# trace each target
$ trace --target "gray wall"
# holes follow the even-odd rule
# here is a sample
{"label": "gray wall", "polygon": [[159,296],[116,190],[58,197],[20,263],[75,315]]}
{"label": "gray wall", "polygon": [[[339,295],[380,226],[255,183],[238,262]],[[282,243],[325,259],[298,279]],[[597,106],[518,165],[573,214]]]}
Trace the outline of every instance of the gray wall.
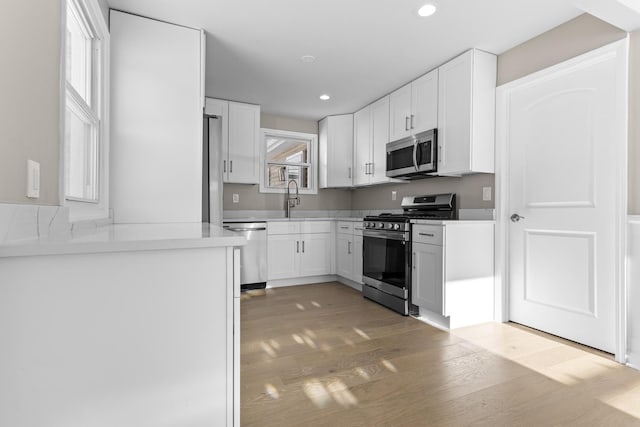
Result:
{"label": "gray wall", "polygon": [[107,24],[107,27],[109,27],[109,6],[107,2],[107,0],[98,0],[104,19]]}
{"label": "gray wall", "polygon": [[[58,189],[59,185],[60,119],[61,0],[6,0],[0,14],[0,49],[2,59],[0,90],[0,203],[9,203],[59,205]],[[26,164],[28,158],[40,163],[41,173],[40,199],[26,199]]]}
{"label": "gray wall", "polygon": [[[224,184],[223,210],[285,210],[285,194],[259,193],[259,185],[231,184]],[[294,210],[347,210],[351,208],[351,198],[350,191],[333,189],[324,190],[320,189],[317,195],[301,195],[301,204]],[[316,121],[298,119],[262,113],[261,118],[261,127],[265,128],[318,134],[318,125]],[[232,203],[232,194],[239,194],[239,203]]]}

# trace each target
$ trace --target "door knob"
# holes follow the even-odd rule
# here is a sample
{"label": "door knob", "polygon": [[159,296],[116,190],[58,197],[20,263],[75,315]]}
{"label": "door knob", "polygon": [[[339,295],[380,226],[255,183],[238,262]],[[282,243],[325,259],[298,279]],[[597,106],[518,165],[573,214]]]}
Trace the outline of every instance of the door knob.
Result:
{"label": "door knob", "polygon": [[520,221],[521,219],[525,219],[525,217],[521,216],[516,213],[513,213],[510,218],[513,223]]}

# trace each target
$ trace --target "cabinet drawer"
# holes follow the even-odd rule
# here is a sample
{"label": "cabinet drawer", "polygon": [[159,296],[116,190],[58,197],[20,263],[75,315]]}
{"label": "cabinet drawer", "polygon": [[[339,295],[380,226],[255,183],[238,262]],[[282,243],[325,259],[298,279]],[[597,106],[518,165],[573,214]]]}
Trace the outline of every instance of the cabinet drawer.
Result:
{"label": "cabinet drawer", "polygon": [[352,222],[342,221],[338,221],[337,224],[337,233],[342,234],[353,234],[353,224]]}
{"label": "cabinet drawer", "polygon": [[364,229],[363,223],[359,222],[355,222],[357,223],[353,223],[353,235],[356,236],[362,236],[363,234],[363,227]]}
{"label": "cabinet drawer", "polygon": [[274,222],[268,222],[267,225],[268,234],[271,235],[294,234],[299,234],[301,231],[301,222],[297,221],[278,221]]}
{"label": "cabinet drawer", "polygon": [[413,234],[412,236],[413,242],[430,244],[443,246],[443,226],[419,225],[413,225]]}
{"label": "cabinet drawer", "polygon": [[302,221],[301,224],[301,233],[331,233],[332,223],[331,221]]}

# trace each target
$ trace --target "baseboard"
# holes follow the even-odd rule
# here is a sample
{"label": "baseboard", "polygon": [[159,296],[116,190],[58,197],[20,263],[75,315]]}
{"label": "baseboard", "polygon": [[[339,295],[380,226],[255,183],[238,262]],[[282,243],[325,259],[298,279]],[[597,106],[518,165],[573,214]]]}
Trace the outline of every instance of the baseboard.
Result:
{"label": "baseboard", "polygon": [[350,287],[359,292],[362,292],[362,284],[359,283],[347,278],[341,276],[337,276],[336,279],[339,282],[349,287]]}
{"label": "baseboard", "polygon": [[423,308],[419,308],[419,316],[414,317],[417,319],[432,326],[442,330],[449,331],[450,329],[450,320],[449,318]]}
{"label": "baseboard", "polygon": [[333,275],[321,275],[319,276],[313,276],[284,279],[271,280],[267,281],[267,288],[274,288],[292,286],[305,285],[317,283],[323,283],[328,282],[337,281],[337,276]]}

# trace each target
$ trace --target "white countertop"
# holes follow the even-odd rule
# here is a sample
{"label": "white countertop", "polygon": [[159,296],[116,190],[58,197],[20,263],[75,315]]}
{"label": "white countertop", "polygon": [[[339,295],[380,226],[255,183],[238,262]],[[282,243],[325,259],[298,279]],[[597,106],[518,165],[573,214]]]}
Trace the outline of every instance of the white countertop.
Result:
{"label": "white countertop", "polygon": [[413,219],[409,222],[413,224],[426,225],[436,225],[459,224],[480,224],[484,223],[493,224],[496,222],[493,220],[483,220],[485,219],[477,220],[473,220],[469,219],[465,220],[448,220],[426,219]]}
{"label": "white countertop", "polygon": [[232,223],[255,222],[286,222],[293,221],[297,222],[304,221],[339,221],[360,222],[364,219],[360,218],[348,217],[308,217],[300,218],[296,217],[290,218],[266,218],[253,217],[249,218],[231,218],[222,220],[225,223]]}
{"label": "white countertop", "polygon": [[93,230],[34,239],[19,240],[6,244],[0,245],[0,257],[30,256],[47,255],[93,253],[152,250],[216,247],[241,246],[246,244],[246,238],[240,235],[209,224],[197,223],[179,223],[175,224],[114,224],[102,226]]}

